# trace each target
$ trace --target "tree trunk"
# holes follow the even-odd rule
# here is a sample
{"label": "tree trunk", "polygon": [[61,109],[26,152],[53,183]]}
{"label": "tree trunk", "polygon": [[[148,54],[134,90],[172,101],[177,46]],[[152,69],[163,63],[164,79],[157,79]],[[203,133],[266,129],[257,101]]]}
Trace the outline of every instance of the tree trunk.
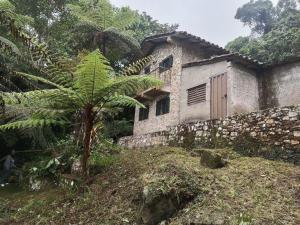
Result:
{"label": "tree trunk", "polygon": [[89,105],[89,106],[86,107],[85,112],[84,121],[83,121],[85,126],[84,143],[84,151],[82,159],[82,168],[83,176],[87,179],[89,175],[88,161],[90,156],[91,144],[91,137],[93,126],[94,117],[92,109],[93,107]]}

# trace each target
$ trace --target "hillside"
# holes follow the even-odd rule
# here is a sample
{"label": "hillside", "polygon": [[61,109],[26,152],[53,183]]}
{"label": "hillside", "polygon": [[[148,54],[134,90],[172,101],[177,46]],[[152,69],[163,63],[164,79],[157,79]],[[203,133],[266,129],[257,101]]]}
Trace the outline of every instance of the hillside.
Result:
{"label": "hillside", "polygon": [[202,166],[197,152],[192,154],[181,149],[171,148],[158,148],[138,151],[123,150],[116,163],[108,167],[98,176],[85,194],[72,194],[68,191],[50,187],[43,192],[27,195],[21,192],[17,193],[10,197],[2,197],[0,208],[0,218],[3,217],[2,224],[102,224],[106,225],[125,224],[143,224],[142,220],[150,224],[155,224],[163,218],[170,218],[160,224],[168,224],[177,225],[184,224],[191,225],[210,224],[214,225],[229,224],[276,224],[293,225],[300,224],[300,167],[277,161],[271,161],[260,158],[253,158],[243,157],[229,150],[215,150],[228,162],[225,167],[218,169],[210,169]]}

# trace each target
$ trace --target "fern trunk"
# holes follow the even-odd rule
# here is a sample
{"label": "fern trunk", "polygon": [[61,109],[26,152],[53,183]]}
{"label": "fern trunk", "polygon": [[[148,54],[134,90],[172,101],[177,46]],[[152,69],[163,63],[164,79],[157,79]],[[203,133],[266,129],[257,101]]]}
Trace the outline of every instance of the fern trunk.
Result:
{"label": "fern trunk", "polygon": [[89,160],[91,148],[91,141],[93,125],[94,118],[93,117],[93,110],[92,112],[93,107],[89,105],[89,106],[86,107],[85,111],[84,122],[85,126],[84,143],[84,151],[82,161],[82,169],[83,175],[86,179],[89,175],[88,160]]}

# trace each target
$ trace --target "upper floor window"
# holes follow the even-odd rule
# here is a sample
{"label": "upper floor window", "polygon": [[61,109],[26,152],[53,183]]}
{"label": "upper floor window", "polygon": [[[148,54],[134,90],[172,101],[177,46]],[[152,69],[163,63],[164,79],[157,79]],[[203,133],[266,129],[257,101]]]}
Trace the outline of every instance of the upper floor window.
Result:
{"label": "upper floor window", "polygon": [[188,105],[192,105],[207,101],[206,100],[206,84],[202,84],[202,85],[197,86],[187,90],[188,98],[187,97]]}
{"label": "upper floor window", "polygon": [[144,73],[145,74],[150,74],[151,70],[151,66],[147,66],[146,68],[145,66]]}
{"label": "upper floor window", "polygon": [[147,120],[149,117],[149,105],[145,105],[145,108],[140,108],[139,111],[139,121]]}
{"label": "upper floor window", "polygon": [[172,69],[173,63],[173,57],[172,55],[168,57],[161,62],[160,61],[159,68],[159,72],[161,73],[165,71],[170,69],[171,67]]}
{"label": "upper floor window", "polygon": [[170,98],[171,97],[167,96],[156,103],[156,116],[163,115],[169,113],[170,109]]}

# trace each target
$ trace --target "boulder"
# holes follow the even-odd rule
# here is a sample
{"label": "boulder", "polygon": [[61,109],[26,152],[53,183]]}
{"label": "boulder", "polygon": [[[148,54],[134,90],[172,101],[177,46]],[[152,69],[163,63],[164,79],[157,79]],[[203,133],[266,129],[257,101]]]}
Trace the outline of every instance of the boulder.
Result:
{"label": "boulder", "polygon": [[202,166],[212,169],[216,169],[225,167],[226,165],[226,161],[222,159],[221,155],[220,155],[217,153],[213,152],[213,150],[209,151],[210,150],[203,150],[201,154],[201,157],[200,162]]}

